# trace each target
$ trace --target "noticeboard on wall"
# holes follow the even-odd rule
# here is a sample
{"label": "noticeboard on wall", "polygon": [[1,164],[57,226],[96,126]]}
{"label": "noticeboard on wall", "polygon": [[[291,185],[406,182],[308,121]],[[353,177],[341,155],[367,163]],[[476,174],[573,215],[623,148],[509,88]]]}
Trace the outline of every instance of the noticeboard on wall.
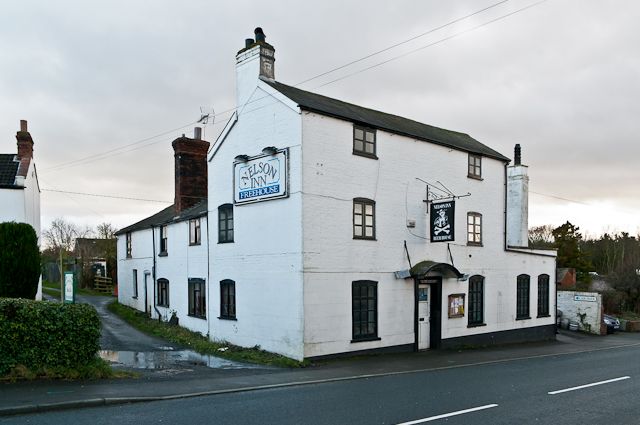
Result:
{"label": "noticeboard on wall", "polygon": [[234,200],[235,204],[243,204],[271,200],[288,196],[288,149],[283,149],[272,155],[260,155],[249,158],[246,162],[234,161]]}
{"label": "noticeboard on wall", "polygon": [[465,310],[465,294],[452,294],[448,296],[448,317],[450,318],[463,317]]}
{"label": "noticeboard on wall", "polygon": [[448,202],[432,203],[430,209],[430,217],[431,223],[430,238],[431,242],[441,242],[454,241],[455,206],[455,201],[446,201]]}

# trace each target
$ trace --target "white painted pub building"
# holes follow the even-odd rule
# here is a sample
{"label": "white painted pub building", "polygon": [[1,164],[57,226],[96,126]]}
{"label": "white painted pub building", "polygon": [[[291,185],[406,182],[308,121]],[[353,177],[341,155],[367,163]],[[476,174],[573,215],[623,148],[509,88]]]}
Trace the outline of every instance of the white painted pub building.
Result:
{"label": "white painted pub building", "polygon": [[[297,359],[367,351],[414,350],[525,341],[555,338],[555,252],[527,249],[528,182],[527,167],[521,164],[518,145],[512,166],[509,159],[466,134],[446,130],[294,88],[274,80],[274,47],[267,43],[260,28],[236,56],[237,110],[207,154],[206,202],[201,192],[189,195],[200,202],[186,209],[179,206],[185,190],[178,179],[193,166],[181,166],[182,154],[176,149],[176,205],[118,232],[119,302],[167,319],[175,313],[180,324],[215,339],[246,347],[256,346]],[[176,139],[182,147],[205,144],[197,137]]]}

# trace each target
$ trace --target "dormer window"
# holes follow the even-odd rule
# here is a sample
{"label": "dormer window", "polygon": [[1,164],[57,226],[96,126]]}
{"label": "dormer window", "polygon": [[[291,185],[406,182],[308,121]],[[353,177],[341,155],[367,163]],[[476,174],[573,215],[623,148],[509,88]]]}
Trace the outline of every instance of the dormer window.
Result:
{"label": "dormer window", "polygon": [[481,156],[473,154],[468,154],[468,177],[480,180],[482,179]]}
{"label": "dormer window", "polygon": [[376,133],[375,129],[354,125],[353,142],[353,154],[377,159],[376,152]]}

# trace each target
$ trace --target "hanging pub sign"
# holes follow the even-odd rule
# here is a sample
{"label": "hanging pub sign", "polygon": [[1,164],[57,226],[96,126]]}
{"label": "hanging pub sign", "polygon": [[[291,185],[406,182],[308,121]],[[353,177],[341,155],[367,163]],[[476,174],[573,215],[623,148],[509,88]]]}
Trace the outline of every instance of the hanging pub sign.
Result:
{"label": "hanging pub sign", "polygon": [[430,210],[431,229],[430,234],[431,242],[439,242],[454,241],[455,201],[448,201],[447,202],[431,203]]}
{"label": "hanging pub sign", "polygon": [[288,196],[288,151],[286,149],[277,152],[272,155],[261,155],[250,158],[245,162],[234,162],[234,198],[235,204],[242,204],[270,200],[276,198],[282,198]]}

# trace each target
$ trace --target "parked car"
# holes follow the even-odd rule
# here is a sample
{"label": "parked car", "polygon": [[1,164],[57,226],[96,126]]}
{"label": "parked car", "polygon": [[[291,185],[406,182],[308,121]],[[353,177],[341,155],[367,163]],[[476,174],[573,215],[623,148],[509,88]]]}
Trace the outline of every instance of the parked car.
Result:
{"label": "parked car", "polygon": [[613,333],[616,331],[620,330],[620,323],[619,319],[615,317],[610,315],[604,314],[603,317],[603,321],[607,327],[607,333]]}

